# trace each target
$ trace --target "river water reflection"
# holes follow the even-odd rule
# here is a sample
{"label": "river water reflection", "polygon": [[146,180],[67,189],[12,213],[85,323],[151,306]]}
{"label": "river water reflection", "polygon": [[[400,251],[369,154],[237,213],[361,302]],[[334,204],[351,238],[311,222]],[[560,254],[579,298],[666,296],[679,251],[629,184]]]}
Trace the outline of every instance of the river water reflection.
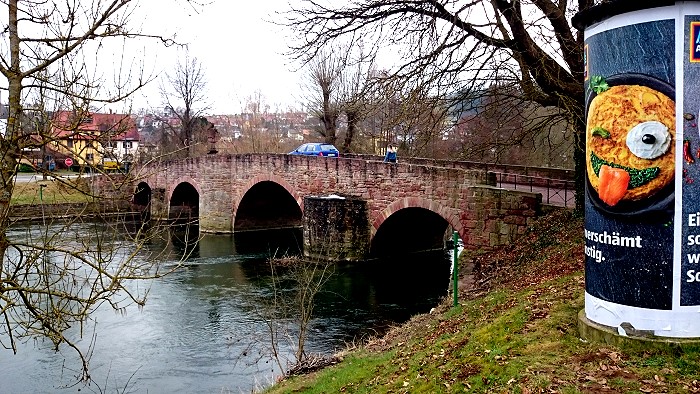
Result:
{"label": "river water reflection", "polygon": [[[251,392],[254,388],[268,385],[277,372],[270,360],[261,300],[271,293],[270,270],[266,260],[273,253],[298,253],[300,232],[264,232],[235,237],[230,235],[204,235],[183,268],[164,278],[150,282],[150,291],[145,308],[128,307],[126,315],[116,314],[109,306],[99,308],[94,314],[94,329],[88,329],[79,344],[85,349],[89,347],[93,334],[95,339],[90,366],[95,384],[85,387],[81,385],[63,388],[74,384],[79,364],[72,349],[65,347],[55,354],[49,343],[31,341],[21,345],[17,356],[6,350],[0,351],[0,393],[58,393],[85,392],[190,393]],[[382,331],[390,325],[403,322],[415,314],[426,312],[446,296],[449,283],[450,253],[438,252],[362,263],[336,265],[334,274],[318,296],[307,344],[307,351],[328,354],[343,348],[350,342]],[[9,236],[19,237],[23,232],[17,231]]]}

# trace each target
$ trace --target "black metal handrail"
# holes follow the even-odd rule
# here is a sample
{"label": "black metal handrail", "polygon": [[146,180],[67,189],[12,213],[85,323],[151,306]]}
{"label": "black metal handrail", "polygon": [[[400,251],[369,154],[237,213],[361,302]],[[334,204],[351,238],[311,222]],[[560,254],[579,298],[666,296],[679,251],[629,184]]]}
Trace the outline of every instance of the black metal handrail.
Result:
{"label": "black metal handrail", "polygon": [[573,180],[567,180],[538,177],[511,173],[493,172],[496,176],[496,186],[503,188],[517,190],[523,190],[542,194],[544,204],[567,207],[570,208],[575,206],[575,189]]}

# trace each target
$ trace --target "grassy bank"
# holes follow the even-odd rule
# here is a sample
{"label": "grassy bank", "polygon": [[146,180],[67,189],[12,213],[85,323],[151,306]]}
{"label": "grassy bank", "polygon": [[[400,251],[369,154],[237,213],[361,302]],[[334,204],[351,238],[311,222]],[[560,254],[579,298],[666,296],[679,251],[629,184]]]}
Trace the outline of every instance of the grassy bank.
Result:
{"label": "grassy bank", "polygon": [[44,203],[48,204],[79,203],[88,202],[91,200],[83,191],[86,187],[84,182],[76,179],[62,179],[50,178],[46,180],[42,180],[39,174],[39,179],[23,182],[16,182],[11,200],[11,205],[36,204]]}
{"label": "grassy bank", "polygon": [[538,221],[522,241],[498,252],[476,256],[465,266],[474,276],[463,276],[463,290],[458,307],[452,307],[451,297],[429,314],[417,316],[383,336],[344,354],[339,364],[307,375],[288,378],[266,392],[271,393],[455,393],[459,392],[490,393],[683,393],[700,392],[700,346],[688,346],[651,351],[640,346],[623,348],[587,342],[579,338],[576,315],[583,307],[584,280],[582,270],[583,254],[582,221],[565,212],[556,212]]}

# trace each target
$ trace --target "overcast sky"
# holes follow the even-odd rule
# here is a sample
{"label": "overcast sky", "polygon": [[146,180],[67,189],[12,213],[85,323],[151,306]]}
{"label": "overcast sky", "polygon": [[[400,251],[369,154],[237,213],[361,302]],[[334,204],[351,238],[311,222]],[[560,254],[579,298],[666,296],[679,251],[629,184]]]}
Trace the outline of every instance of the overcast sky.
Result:
{"label": "overcast sky", "polygon": [[[298,107],[300,74],[291,72],[292,67],[282,53],[286,50],[285,31],[267,21],[280,17],[274,15],[275,11],[283,12],[288,9],[288,0],[258,0],[248,1],[226,0],[213,0],[208,4],[198,8],[198,12],[188,8],[186,1],[160,0],[141,0],[137,15],[145,14],[143,30],[151,32],[158,31],[165,35],[176,34],[178,41],[189,43],[190,56],[195,56],[204,67],[208,86],[208,91],[213,113],[239,113],[246,98],[259,89],[273,111],[278,104],[283,110],[292,105]],[[182,51],[155,45],[147,56],[150,62],[147,70],[155,74],[172,71]],[[160,106],[161,102],[157,88],[159,81],[155,81],[135,97],[134,108]]]}

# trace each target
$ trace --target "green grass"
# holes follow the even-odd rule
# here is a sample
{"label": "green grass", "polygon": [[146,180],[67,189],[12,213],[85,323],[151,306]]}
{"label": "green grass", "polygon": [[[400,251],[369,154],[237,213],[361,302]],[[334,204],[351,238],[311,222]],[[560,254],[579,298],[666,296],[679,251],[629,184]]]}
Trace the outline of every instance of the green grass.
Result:
{"label": "green grass", "polygon": [[[267,390],[267,394],[288,393],[595,393],[601,392],[630,393],[679,393],[700,392],[700,346],[687,345],[659,349],[640,346],[619,347],[580,340],[577,315],[583,307],[584,289],[583,274],[580,269],[562,270],[562,259],[582,259],[581,221],[574,220],[569,231],[559,230],[554,242],[525,242],[521,244],[538,245],[537,253],[524,247],[520,254],[510,250],[510,257],[499,257],[499,263],[510,268],[516,267],[517,278],[526,278],[529,271],[544,279],[538,282],[529,277],[524,283],[534,283],[527,286],[501,286],[479,297],[461,300],[459,307],[452,307],[452,300],[447,300],[432,314],[421,315],[350,353],[341,363],[308,375],[288,378]],[[500,283],[516,284],[513,276]],[[547,264],[546,256],[556,254]],[[543,236],[549,236],[547,231],[538,231]]]}
{"label": "green grass", "polygon": [[38,204],[42,202],[47,204],[70,203],[76,203],[87,202],[91,200],[83,191],[85,188],[81,183],[74,180],[62,180],[49,179],[43,180],[24,182],[16,182],[10,202],[11,205],[34,204]]}
{"label": "green grass", "polygon": [[365,357],[360,353],[349,356],[343,361],[344,368],[334,369],[335,368],[327,369],[315,375],[316,379],[310,380],[301,378],[291,379],[287,382],[293,386],[279,392],[288,392],[292,391],[308,393],[326,393],[355,392],[382,392],[372,390],[377,387],[375,383],[384,383],[383,379],[379,379],[377,372],[385,370],[386,365],[391,369],[398,370],[399,368],[392,368],[392,359],[396,352],[387,352],[373,357]]}
{"label": "green grass", "polygon": [[[556,294],[543,292],[537,300],[549,309],[546,317],[539,311],[533,313],[530,291],[513,292],[498,296],[507,306],[492,303],[493,299],[477,299],[462,304],[460,315],[444,306],[441,314],[424,316],[407,323],[402,329],[408,337],[397,338],[387,349],[375,350],[372,344],[354,352],[338,365],[306,376],[290,378],[269,389],[267,393],[446,393],[463,392],[486,393],[523,393],[546,392],[576,393],[591,392],[656,392],[685,393],[700,389],[698,378],[700,353],[697,347],[690,346],[662,351],[629,350],[580,341],[576,325],[577,313],[583,306],[583,293],[581,289],[581,274],[577,273],[556,284],[547,283],[542,289],[557,290]],[[471,312],[482,311],[481,317],[473,318]]]}

